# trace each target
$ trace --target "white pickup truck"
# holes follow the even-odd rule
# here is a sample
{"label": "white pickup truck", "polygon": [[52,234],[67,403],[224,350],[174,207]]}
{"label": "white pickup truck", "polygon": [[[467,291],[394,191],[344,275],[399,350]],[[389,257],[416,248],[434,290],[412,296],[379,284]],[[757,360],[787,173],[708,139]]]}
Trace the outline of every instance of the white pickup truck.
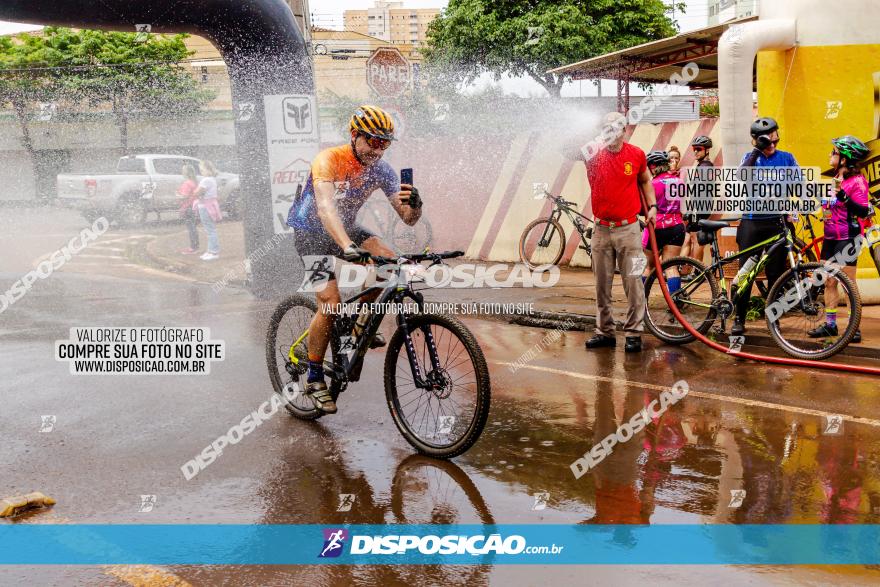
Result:
{"label": "white pickup truck", "polygon": [[[180,207],[182,201],[176,191],[183,182],[182,167],[186,164],[192,165],[198,174],[199,159],[175,155],[143,154],[119,158],[116,172],[108,174],[60,174],[57,178],[57,192],[61,204],[80,210],[84,217],[91,221],[102,215],[123,225],[136,225],[144,223],[149,212],[157,213],[175,211]],[[217,177],[219,200],[226,217],[235,218],[240,214],[239,179],[237,174],[221,173]]]}

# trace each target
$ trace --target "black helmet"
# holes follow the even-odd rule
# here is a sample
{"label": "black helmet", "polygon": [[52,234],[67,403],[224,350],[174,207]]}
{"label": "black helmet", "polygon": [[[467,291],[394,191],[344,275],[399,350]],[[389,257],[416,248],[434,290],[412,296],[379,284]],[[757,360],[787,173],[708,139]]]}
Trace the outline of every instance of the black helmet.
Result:
{"label": "black helmet", "polygon": [[779,125],[775,119],[767,117],[762,117],[753,122],[750,127],[750,133],[753,138],[763,135],[766,135],[779,130]]}
{"label": "black helmet", "polygon": [[691,146],[703,147],[707,149],[712,148],[713,144],[712,140],[708,136],[700,135],[693,139]]}
{"label": "black helmet", "polygon": [[868,155],[870,151],[866,144],[857,138],[851,135],[847,135],[842,137],[836,138],[831,141],[835,148],[839,151],[841,155],[847,159],[849,163],[856,163],[865,159]]}
{"label": "black helmet", "polygon": [[646,159],[648,165],[667,165],[669,162],[669,157],[667,151],[652,151],[647,154]]}

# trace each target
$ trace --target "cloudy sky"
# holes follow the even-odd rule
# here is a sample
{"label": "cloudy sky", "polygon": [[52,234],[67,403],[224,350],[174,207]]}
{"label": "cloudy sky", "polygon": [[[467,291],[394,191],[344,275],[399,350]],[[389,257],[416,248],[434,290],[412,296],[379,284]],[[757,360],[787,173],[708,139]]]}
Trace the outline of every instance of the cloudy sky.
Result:
{"label": "cloudy sky", "polygon": [[40,28],[33,25],[26,25],[14,23],[4,22],[6,21],[0,21],[0,35],[4,35]]}

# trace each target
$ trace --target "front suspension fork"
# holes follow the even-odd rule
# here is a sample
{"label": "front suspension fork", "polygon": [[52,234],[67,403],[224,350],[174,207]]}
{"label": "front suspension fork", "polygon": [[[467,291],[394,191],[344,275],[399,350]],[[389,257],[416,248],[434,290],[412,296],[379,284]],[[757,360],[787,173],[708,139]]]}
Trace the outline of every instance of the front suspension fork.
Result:
{"label": "front suspension fork", "polygon": [[[425,337],[431,368],[430,372],[426,371],[423,378],[422,371],[422,365],[420,365],[414,345],[410,326],[404,315],[398,315],[399,326],[402,330],[404,334],[404,344],[411,369],[415,386],[421,389],[432,389],[434,386],[430,380],[433,373],[439,373],[441,368],[434,339],[429,325],[424,325],[420,327]],[[416,294],[416,301],[421,312],[423,305],[423,300],[421,294]]]}

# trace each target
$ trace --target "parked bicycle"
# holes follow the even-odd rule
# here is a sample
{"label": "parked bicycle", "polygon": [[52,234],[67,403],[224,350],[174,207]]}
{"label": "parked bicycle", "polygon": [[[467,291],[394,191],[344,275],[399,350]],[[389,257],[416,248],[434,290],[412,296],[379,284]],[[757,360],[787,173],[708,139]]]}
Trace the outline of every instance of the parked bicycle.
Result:
{"label": "parked bicycle", "polygon": [[538,196],[550,199],[553,203],[553,208],[548,218],[540,218],[533,221],[524,229],[519,241],[519,252],[520,260],[532,269],[542,265],[554,265],[558,264],[564,253],[567,240],[565,232],[559,221],[563,213],[570,219],[579,235],[582,243],[579,248],[586,251],[587,255],[591,255],[591,240],[594,222],[582,214],[576,208],[577,204],[563,199],[543,190],[543,194]]}
{"label": "parked bicycle", "polygon": [[[354,308],[357,301],[374,292],[381,292],[375,304],[381,311],[368,315],[365,324],[354,311],[336,315],[330,341],[332,361],[324,361],[324,373],[331,381],[329,389],[334,401],[351,383],[359,380],[366,351],[378,330],[389,306],[400,309],[411,299],[406,312],[396,313],[397,329],[388,344],[384,367],[385,394],[394,423],[406,440],[419,452],[433,457],[448,458],[462,454],[477,441],[487,420],[490,402],[490,379],[484,355],[474,336],[465,325],[452,316],[424,312],[424,298],[413,286],[424,281],[418,276],[427,269],[420,263],[428,261],[432,267],[447,259],[463,256],[463,251],[407,255],[397,258],[369,257],[377,265],[394,266],[390,279],[365,290],[345,301],[343,307]],[[297,293],[285,299],[273,313],[266,338],[266,357],[272,385],[276,392],[294,396],[285,406],[293,416],[305,420],[315,420],[324,415],[302,391],[308,368],[307,350],[310,324],[317,310],[316,301]]]}
{"label": "parked bicycle", "polygon": [[[802,223],[799,226],[798,235],[794,241],[801,255],[809,261],[818,261],[821,255],[822,244],[824,240],[824,235],[817,235],[814,224],[814,219],[818,216],[814,214],[812,215],[804,215]],[[879,272],[880,270],[880,243],[874,243],[871,249],[871,257]],[[875,214],[877,209],[880,209],[880,198],[872,193],[868,199]],[[873,215],[868,219],[874,222]]]}
{"label": "parked bicycle", "polygon": [[432,244],[433,236],[433,229],[428,219],[423,216],[413,227],[404,223],[387,201],[387,200],[375,197],[368,200],[361,209],[358,216],[358,222],[367,228],[375,231],[385,243],[390,243],[397,254],[408,254],[423,251]]}
{"label": "parked bicycle", "polygon": [[[802,359],[820,360],[833,356],[849,343],[858,328],[861,316],[861,301],[856,287],[846,274],[838,270],[833,275],[843,290],[838,303],[838,337],[810,338],[807,333],[824,321],[826,268],[823,264],[803,261],[796,253],[795,240],[788,225],[780,221],[780,233],[728,257],[721,257],[716,234],[719,229],[729,226],[729,222],[699,220],[701,244],[711,244],[712,263],[708,268],[693,258],[675,257],[661,264],[664,274],[684,274],[692,272],[695,277],[670,295],[685,320],[704,336],[719,317],[722,332],[727,332],[726,321],[734,313],[737,302],[755,281],[772,253],[783,246],[787,251],[790,268],[770,287],[766,307],[777,302],[781,312],[778,316],[765,313],[768,328],[775,343],[789,355]],[[645,323],[650,332],[665,342],[672,344],[686,344],[696,339],[678,321],[668,307],[656,278],[656,272],[652,272],[645,284],[647,309]],[[729,285],[724,274],[724,266],[749,258]],[[764,247],[769,247],[759,257],[756,252]]]}

